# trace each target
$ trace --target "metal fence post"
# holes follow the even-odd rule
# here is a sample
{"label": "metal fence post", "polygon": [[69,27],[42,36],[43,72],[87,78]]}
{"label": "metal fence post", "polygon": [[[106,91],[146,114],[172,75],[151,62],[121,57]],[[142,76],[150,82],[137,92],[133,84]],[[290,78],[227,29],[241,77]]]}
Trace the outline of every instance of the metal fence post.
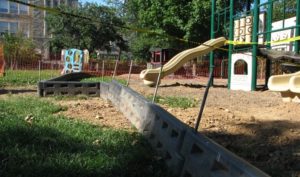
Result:
{"label": "metal fence post", "polygon": [[41,81],[41,60],[39,60],[39,66],[38,64],[39,72],[39,81]]}
{"label": "metal fence post", "polygon": [[133,60],[131,60],[130,63],[130,65],[128,77],[126,85],[128,87],[131,75],[132,70]]}
{"label": "metal fence post", "polygon": [[102,83],[104,80],[104,67],[105,63],[103,62],[105,62],[103,58],[102,63]]}
{"label": "metal fence post", "polygon": [[117,58],[115,65],[114,71],[113,75],[112,80],[114,80],[116,73],[118,65],[118,61],[119,61]]}
{"label": "metal fence post", "polygon": [[213,76],[214,68],[212,68],[212,70],[210,72],[209,78],[205,91],[201,105],[199,113],[195,124],[194,131],[197,132],[202,116],[204,109],[207,98],[207,97],[209,90],[210,86],[211,88],[212,79],[213,81]]}
{"label": "metal fence post", "polygon": [[152,103],[155,103],[155,101],[157,94],[159,84],[161,76],[161,74],[163,69],[162,58],[162,54],[160,57],[160,63],[161,65],[159,74],[157,80],[154,93],[152,101]]}

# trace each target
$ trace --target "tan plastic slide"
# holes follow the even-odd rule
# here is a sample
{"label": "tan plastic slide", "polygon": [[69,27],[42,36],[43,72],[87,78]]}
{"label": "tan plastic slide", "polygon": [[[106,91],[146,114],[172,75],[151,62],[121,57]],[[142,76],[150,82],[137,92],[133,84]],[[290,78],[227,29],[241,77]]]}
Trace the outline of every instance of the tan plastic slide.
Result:
{"label": "tan plastic slide", "polygon": [[274,91],[280,92],[283,99],[283,101],[287,102],[294,101],[299,102],[300,88],[300,71],[298,71],[298,72],[290,74],[288,74],[272,76],[269,78],[268,85],[269,90]]}
{"label": "tan plastic slide", "polygon": [[[173,73],[179,69],[181,67],[187,62],[197,57],[208,53],[213,50],[217,48],[225,45],[226,39],[223,37],[221,37],[216,39],[212,39],[197,47],[183,51],[176,55],[168,62],[163,66],[163,69],[161,74],[161,78]],[[144,84],[149,86],[153,86],[156,82],[161,68],[157,68],[155,69],[149,69],[143,70],[140,74],[140,78],[144,80]]]}

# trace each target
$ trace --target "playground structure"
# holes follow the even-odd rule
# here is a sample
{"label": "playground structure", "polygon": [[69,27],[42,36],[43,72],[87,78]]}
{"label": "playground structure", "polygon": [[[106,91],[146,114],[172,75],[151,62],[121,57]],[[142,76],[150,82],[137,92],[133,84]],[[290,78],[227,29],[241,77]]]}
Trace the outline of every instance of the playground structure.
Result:
{"label": "playground structure", "polygon": [[[252,91],[256,90],[257,84],[257,61],[260,54],[259,52],[260,48],[270,49],[283,51],[292,51],[297,54],[299,50],[300,20],[300,0],[297,0],[296,5],[296,12],[292,18],[286,18],[286,0],[281,1],[277,0],[269,0],[261,4],[259,0],[255,0],[251,8],[250,1],[247,1],[247,9],[241,12],[234,14],[234,1],[230,0],[230,5],[220,10],[216,10],[216,2],[212,0],[211,25],[211,41],[204,43],[204,46],[218,49],[212,44],[207,44],[219,36],[225,36],[229,40],[225,42],[229,45],[227,50],[228,52],[228,88],[234,90],[239,90]],[[169,74],[173,73],[181,67],[186,62],[201,55],[207,54],[207,51],[198,53],[197,48],[187,50],[180,53],[175,56],[161,68],[151,69],[145,70],[141,72],[140,77],[146,85],[153,86],[157,80],[162,78]],[[273,14],[274,4],[278,5],[278,3],[282,3],[283,7],[282,16],[281,20],[273,22]],[[272,57],[267,57],[270,55],[266,55],[265,78],[265,86],[267,86],[268,80],[271,75],[272,63]],[[244,72],[240,73],[235,71],[236,64],[243,62],[245,66]],[[214,51],[211,49],[210,58],[210,71],[212,72],[214,65]],[[225,29],[220,28],[222,23],[225,27]],[[161,76],[159,74],[161,69]]]}
{"label": "playground structure", "polygon": [[0,77],[3,77],[5,74],[5,62],[4,58],[3,45],[0,45]]}
{"label": "playground structure", "polygon": [[224,45],[226,41],[226,39],[222,37],[219,38],[210,40],[199,46],[194,48],[183,51],[176,55],[168,62],[161,68],[143,70],[140,75],[140,78],[144,80],[144,84],[150,86],[154,86],[158,78],[160,71],[161,73],[160,79],[169,74],[173,73],[181,67],[188,61],[194,59],[195,57],[209,53],[211,51]]}
{"label": "playground structure", "polygon": [[[280,0],[269,0],[261,4],[259,0],[254,0],[251,9],[250,1],[247,1],[247,9],[242,12],[234,13],[234,1],[230,0],[230,5],[224,9],[216,11],[216,2],[212,0],[211,31],[211,39],[214,39],[217,35],[228,36],[228,42],[229,46],[228,51],[228,88],[230,89],[255,90],[257,85],[257,62],[259,55],[259,48],[263,47],[267,49],[277,49],[288,51],[293,51],[297,54],[299,51],[299,42],[297,38],[300,34],[300,0],[296,1],[296,12],[292,18],[286,18],[286,0],[278,1]],[[239,60],[246,62],[245,75],[238,75],[233,72],[235,64]],[[279,5],[280,2],[282,6],[281,15],[281,20],[273,23],[273,10],[275,5]],[[272,63],[271,58],[266,57],[266,62],[265,85],[267,85],[269,77],[271,76],[271,71]],[[212,51],[210,55],[211,71],[213,67],[214,55]],[[222,19],[224,20],[223,24],[227,24],[223,33],[220,24]]]}
{"label": "playground structure", "polygon": [[269,81],[268,86],[270,90],[280,92],[282,97],[283,101],[288,102],[292,101],[299,102],[300,94],[300,72],[298,72],[291,74],[279,75],[270,77]]}
{"label": "playground structure", "polygon": [[76,72],[81,72],[83,69],[84,64],[89,62],[89,53],[87,50],[81,51],[83,50],[73,49],[69,49],[67,50],[63,50],[62,53],[62,57],[64,61],[64,68],[62,74],[66,74]]}

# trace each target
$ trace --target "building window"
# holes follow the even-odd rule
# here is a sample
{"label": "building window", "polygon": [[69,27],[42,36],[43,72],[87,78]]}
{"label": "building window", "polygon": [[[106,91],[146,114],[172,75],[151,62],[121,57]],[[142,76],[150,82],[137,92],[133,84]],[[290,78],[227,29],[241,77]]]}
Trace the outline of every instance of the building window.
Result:
{"label": "building window", "polygon": [[8,13],[8,1],[6,0],[0,0],[0,13]]}
{"label": "building window", "polygon": [[53,0],[53,7],[57,7],[59,4],[58,0]]}
{"label": "building window", "polygon": [[4,34],[9,32],[9,23],[7,22],[0,21],[0,34],[1,36],[4,35]]}
{"label": "building window", "polygon": [[12,34],[14,35],[15,33],[16,35],[19,29],[19,27],[18,22],[10,22],[0,21],[0,34],[2,35],[6,33]]}
{"label": "building window", "polygon": [[10,23],[9,24],[9,28],[10,26],[9,30],[10,34],[17,34],[18,30],[18,22],[12,22]]}
{"label": "building window", "polygon": [[46,0],[46,5],[47,7],[51,7],[51,0]]}
{"label": "building window", "polygon": [[18,14],[18,4],[13,2],[11,2],[9,3],[10,9],[9,13],[10,12],[12,14]]}
{"label": "building window", "polygon": [[[29,11],[29,7],[25,5],[19,4],[20,12],[20,14],[24,14],[27,15]],[[22,0],[23,2],[28,3],[28,0]]]}

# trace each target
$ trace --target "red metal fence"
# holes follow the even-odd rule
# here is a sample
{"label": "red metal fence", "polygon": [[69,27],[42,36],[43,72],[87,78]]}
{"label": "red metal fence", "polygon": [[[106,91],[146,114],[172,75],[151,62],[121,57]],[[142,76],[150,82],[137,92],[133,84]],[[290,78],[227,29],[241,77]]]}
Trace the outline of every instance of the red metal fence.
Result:
{"label": "red metal fence", "polygon": [[[112,76],[117,62],[117,68],[115,75],[121,75],[129,73],[130,61],[122,61],[116,62],[115,60],[92,60],[94,61],[84,65],[84,71],[92,73],[98,76],[101,76],[103,72],[105,76]],[[17,70],[62,70],[64,65],[63,61],[57,60],[48,60],[42,61],[44,60],[34,61],[27,61],[21,60],[23,61],[10,62],[6,64],[6,69]],[[203,60],[195,64],[191,62],[186,63],[186,64],[174,73],[169,76],[169,78],[189,78],[187,79],[195,78],[200,76],[209,77],[209,61]],[[216,59],[214,63],[214,76],[217,78],[228,78],[228,64],[227,60]],[[147,62],[133,62],[132,70],[132,74],[139,74],[142,70],[147,69]],[[263,63],[259,63],[257,77],[261,79],[265,76],[263,75],[264,69],[260,69]],[[244,65],[239,65],[235,67],[236,73],[244,73]]]}

